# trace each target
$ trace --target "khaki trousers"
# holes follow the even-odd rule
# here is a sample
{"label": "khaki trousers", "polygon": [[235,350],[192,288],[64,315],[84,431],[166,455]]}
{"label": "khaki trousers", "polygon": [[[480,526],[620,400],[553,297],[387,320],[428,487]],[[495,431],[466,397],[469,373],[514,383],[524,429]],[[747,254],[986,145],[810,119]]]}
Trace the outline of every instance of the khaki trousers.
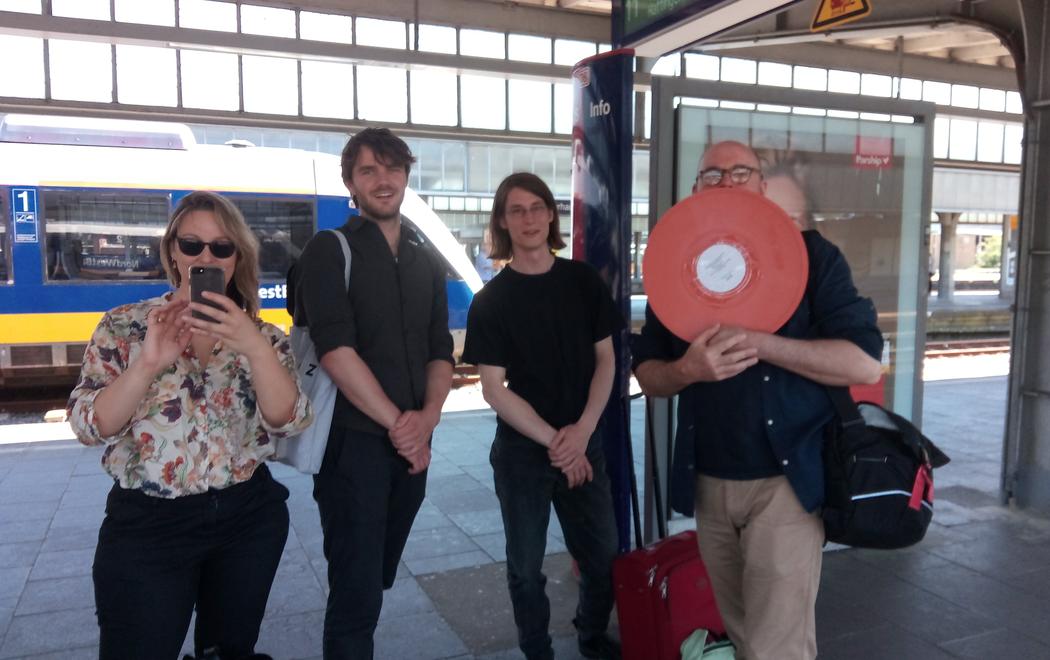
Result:
{"label": "khaki trousers", "polygon": [[819,584],[824,536],[822,521],[817,513],[807,513],[801,506],[786,477],[736,481],[697,475],[696,516],[700,551],[710,576],[715,597],[730,638],[737,647],[737,660],[811,660],[816,657],[815,604]]}

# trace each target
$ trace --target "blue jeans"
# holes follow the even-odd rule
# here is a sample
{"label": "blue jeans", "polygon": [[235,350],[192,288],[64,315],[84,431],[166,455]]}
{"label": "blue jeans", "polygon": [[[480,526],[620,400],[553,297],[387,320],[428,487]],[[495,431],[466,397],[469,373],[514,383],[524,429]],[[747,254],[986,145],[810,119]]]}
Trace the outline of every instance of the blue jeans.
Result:
{"label": "blue jeans", "polygon": [[492,447],[490,457],[505,530],[508,583],[521,650],[529,660],[553,658],[549,633],[550,606],[545,591],[546,578],[541,571],[552,503],[562,527],[567,548],[578,564],[581,576],[579,599],[574,622],[580,636],[586,638],[606,632],[614,599],[612,580],[612,564],[617,552],[617,536],[609,480],[606,474],[600,428],[591,439],[586,453],[594,472],[593,481],[569,490],[566,476],[551,465],[544,448],[501,425]]}

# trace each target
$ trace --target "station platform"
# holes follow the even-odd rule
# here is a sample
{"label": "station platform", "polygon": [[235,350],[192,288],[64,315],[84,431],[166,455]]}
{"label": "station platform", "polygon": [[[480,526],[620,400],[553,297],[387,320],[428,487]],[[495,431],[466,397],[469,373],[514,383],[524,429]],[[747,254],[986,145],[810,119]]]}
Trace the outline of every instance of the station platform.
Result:
{"label": "station platform", "polygon": [[[1002,506],[998,498],[1006,377],[960,378],[965,372],[926,383],[924,429],[954,460],[936,473],[936,516],[926,539],[916,547],[895,551],[835,550],[826,552],[817,615],[820,658],[831,660],[932,660],[952,658],[999,658],[1050,659],[1050,629],[1045,597],[1050,588],[1050,520]],[[447,413],[436,433],[427,500],[415,523],[395,587],[386,594],[375,657],[386,660],[478,659],[505,660],[520,658],[505,584],[503,534],[487,453],[496,422],[491,411]],[[98,465],[101,451],[64,440],[24,443],[0,444],[0,658],[79,660],[97,657],[97,632],[90,564],[110,482]],[[292,529],[272,592],[258,649],[280,660],[320,657],[326,580],[321,535],[310,479],[278,464],[273,473],[290,488]],[[552,517],[547,564],[557,658],[579,659],[571,627],[576,588],[556,518]],[[642,407],[636,402],[633,415],[637,461],[641,460]],[[20,427],[0,427],[0,437]]]}
{"label": "station platform", "polygon": [[951,336],[985,334],[1005,334],[1010,332],[1012,324],[1012,300],[1001,297],[997,291],[977,291],[957,290],[950,299],[942,299],[934,292],[928,299],[926,329],[927,335],[944,336]]}
{"label": "station platform", "polygon": [[[986,290],[956,290],[951,299],[941,299],[935,292],[928,296],[926,330],[927,334],[939,336],[948,336],[986,334],[1005,334],[1011,331],[1012,317],[1012,300],[1000,297],[998,291]],[[632,295],[631,300],[631,318],[633,331],[638,332],[644,322],[647,297],[643,295]]]}

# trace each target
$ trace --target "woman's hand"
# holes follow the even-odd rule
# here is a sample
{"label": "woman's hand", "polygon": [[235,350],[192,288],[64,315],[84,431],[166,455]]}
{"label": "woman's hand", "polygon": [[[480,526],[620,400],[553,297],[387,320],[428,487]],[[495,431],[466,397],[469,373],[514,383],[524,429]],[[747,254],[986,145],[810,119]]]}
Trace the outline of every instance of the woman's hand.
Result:
{"label": "woman's hand", "polygon": [[222,307],[218,309],[209,305],[190,302],[187,311],[196,311],[206,315],[214,321],[194,318],[184,311],[184,317],[194,335],[223,341],[226,347],[246,357],[251,367],[251,382],[257,398],[258,411],[266,422],[275,428],[285,426],[293,420],[299,398],[299,393],[294,374],[294,366],[283,364],[275,347],[253,319],[248,316],[236,303],[226,296],[212,292],[202,292],[203,297]]}
{"label": "woman's hand", "polygon": [[[209,300],[221,306],[221,310],[201,303],[189,303],[182,317],[189,326],[193,334],[223,341],[226,346],[236,352],[244,355],[254,364],[258,358],[265,356],[275,356],[273,347],[260,331],[257,325],[234,301],[223,295],[206,291],[202,295]],[[206,315],[215,321],[193,318],[188,311],[195,311]]]}
{"label": "woman's hand", "polygon": [[146,333],[138,359],[154,376],[168,368],[185,350],[192,336],[191,329],[184,319],[188,304],[185,300],[173,300],[162,306],[152,309],[147,315],[147,324]]}

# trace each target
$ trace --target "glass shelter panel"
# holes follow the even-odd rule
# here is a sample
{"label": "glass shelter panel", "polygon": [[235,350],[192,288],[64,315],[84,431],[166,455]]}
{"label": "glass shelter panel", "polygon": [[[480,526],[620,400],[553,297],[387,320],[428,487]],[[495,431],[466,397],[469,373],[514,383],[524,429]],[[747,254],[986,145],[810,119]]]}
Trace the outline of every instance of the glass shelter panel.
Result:
{"label": "glass shelter panel", "polygon": [[918,283],[926,280],[928,263],[922,256],[924,224],[922,214],[926,140],[926,127],[921,123],[905,124],[830,117],[791,117],[775,113],[696,107],[681,102],[677,110],[674,201],[691,194],[700,156],[710,144],[725,139],[737,139],[754,148],[762,161],[768,196],[776,202],[804,229],[815,229],[840,248],[845,255],[860,293],[872,299],[878,312],[879,326],[888,343],[882,359],[886,373],[880,393],[889,407],[909,413],[915,393]]}

